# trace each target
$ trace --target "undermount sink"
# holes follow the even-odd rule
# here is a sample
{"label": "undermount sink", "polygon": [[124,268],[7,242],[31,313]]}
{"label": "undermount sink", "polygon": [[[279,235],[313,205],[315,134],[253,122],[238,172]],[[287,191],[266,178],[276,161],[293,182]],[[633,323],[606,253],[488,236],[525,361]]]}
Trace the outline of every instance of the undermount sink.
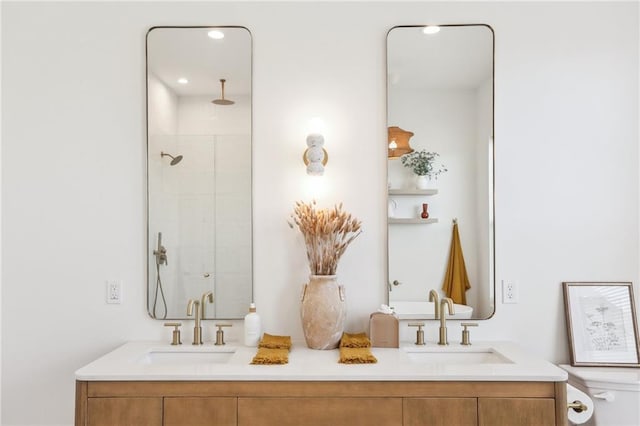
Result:
{"label": "undermount sink", "polygon": [[226,347],[204,346],[202,347],[188,347],[166,348],[153,348],[146,352],[143,357],[137,360],[137,364],[156,365],[185,365],[218,364],[228,362],[237,350],[233,347]]}
{"label": "undermount sink", "polygon": [[441,348],[439,347],[425,348],[405,348],[408,357],[411,361],[416,363],[449,365],[472,364],[513,364],[513,361],[491,348],[451,348],[447,347]]}

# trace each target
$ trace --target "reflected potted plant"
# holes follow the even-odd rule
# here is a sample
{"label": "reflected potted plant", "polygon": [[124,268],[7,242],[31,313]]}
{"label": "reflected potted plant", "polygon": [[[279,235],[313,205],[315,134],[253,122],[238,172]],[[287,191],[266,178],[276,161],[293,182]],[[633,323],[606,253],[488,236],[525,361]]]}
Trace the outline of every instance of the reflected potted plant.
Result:
{"label": "reflected potted plant", "polygon": [[307,346],[313,349],[333,349],[337,347],[342,336],[346,314],[346,308],[344,287],[337,283],[336,273],[339,260],[348,246],[361,232],[361,222],[350,214],[342,210],[342,204],[336,206],[332,209],[317,209],[315,200],[311,203],[297,202],[289,224],[291,228],[297,227],[303,235],[311,274],[308,283],[304,285],[301,308],[301,316],[304,334]]}
{"label": "reflected potted plant", "polygon": [[447,171],[447,170],[442,164],[438,164],[436,159],[440,155],[436,152],[429,152],[424,149],[406,154],[401,157],[401,161],[404,167],[410,168],[417,177],[416,182],[416,187],[419,189],[426,189],[430,186],[433,186],[439,175]]}

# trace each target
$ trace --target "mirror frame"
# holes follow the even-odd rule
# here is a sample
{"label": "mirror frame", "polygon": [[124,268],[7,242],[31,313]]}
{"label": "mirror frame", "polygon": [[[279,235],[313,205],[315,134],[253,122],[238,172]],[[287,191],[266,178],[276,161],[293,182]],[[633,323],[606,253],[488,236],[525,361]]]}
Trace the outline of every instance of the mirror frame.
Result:
{"label": "mirror frame", "polygon": [[[491,153],[490,157],[491,184],[488,190],[490,198],[488,205],[489,209],[490,227],[489,233],[490,239],[490,247],[489,254],[491,258],[489,265],[489,277],[492,284],[489,295],[489,301],[493,308],[491,314],[485,318],[472,317],[467,321],[481,321],[488,320],[494,317],[497,309],[496,288],[497,284],[496,275],[496,248],[495,229],[496,225],[495,202],[495,184],[496,180],[495,167],[495,64],[496,53],[495,32],[491,25],[482,23],[454,24],[444,24],[431,23],[419,25],[417,24],[392,26],[387,32],[385,39],[385,73],[386,79],[385,102],[385,119],[386,125],[384,132],[386,142],[389,124],[389,35],[394,29],[405,28],[422,28],[427,26],[450,27],[459,27],[480,26],[485,27],[491,32],[492,40],[491,52],[492,56],[491,62],[492,66],[491,75],[492,83],[491,94],[492,98],[491,103],[492,112],[491,125]],[[389,249],[389,222],[388,214],[389,190],[385,189],[385,203],[383,212],[386,219],[386,267],[385,276],[386,304],[390,304]],[[387,142],[384,143],[381,150],[384,154],[385,162],[385,183],[388,182],[389,175]],[[428,301],[428,293],[429,289],[425,287],[425,301]],[[432,318],[426,318],[419,320],[440,321]]]}
{"label": "mirror frame", "polygon": [[[254,183],[253,174],[254,152],[253,145],[254,141],[253,120],[253,95],[254,91],[253,84],[253,35],[248,27],[237,25],[156,25],[148,28],[145,34],[145,63],[144,72],[145,102],[145,126],[144,130],[145,140],[144,170],[145,206],[145,262],[144,266],[145,304],[145,309],[150,319],[162,321],[192,320],[192,317],[177,317],[157,318],[153,316],[149,308],[150,293],[149,272],[150,251],[151,249],[149,237],[149,207],[150,203],[149,196],[149,82],[148,78],[149,72],[149,34],[156,29],[243,29],[249,34],[250,76],[250,129],[250,155],[251,167],[249,171],[250,187],[251,191],[250,204],[251,248],[250,254],[251,270],[251,299],[250,303],[254,301],[255,294],[254,259]],[[225,317],[205,318],[201,320],[242,320],[244,315],[237,317]]]}

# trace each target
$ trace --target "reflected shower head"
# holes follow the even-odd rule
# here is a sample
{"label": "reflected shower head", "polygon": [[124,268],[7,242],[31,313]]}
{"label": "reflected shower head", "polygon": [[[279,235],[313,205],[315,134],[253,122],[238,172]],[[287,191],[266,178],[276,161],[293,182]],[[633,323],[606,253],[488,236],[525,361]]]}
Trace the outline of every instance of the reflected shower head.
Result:
{"label": "reflected shower head", "polygon": [[221,99],[216,99],[211,102],[217,105],[231,105],[235,103],[236,102],[226,99],[225,100],[224,91],[224,87],[226,80],[224,79],[220,79],[221,87]]}
{"label": "reflected shower head", "polygon": [[183,158],[183,156],[181,155],[175,156],[175,157],[170,154],[162,152],[161,153],[161,157],[167,156],[171,158],[171,160],[170,165],[173,166],[179,163]]}

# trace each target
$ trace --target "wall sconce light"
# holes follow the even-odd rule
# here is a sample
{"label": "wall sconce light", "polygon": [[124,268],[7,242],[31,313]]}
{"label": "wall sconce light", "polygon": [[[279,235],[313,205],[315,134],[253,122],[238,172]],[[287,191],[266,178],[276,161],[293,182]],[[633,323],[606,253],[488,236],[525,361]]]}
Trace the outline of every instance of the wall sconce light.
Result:
{"label": "wall sconce light", "polygon": [[404,130],[396,126],[388,127],[388,159],[395,159],[399,158],[403,155],[415,151],[409,144],[409,139],[415,134]]}
{"label": "wall sconce light", "polygon": [[323,148],[324,142],[324,137],[320,134],[311,134],[307,136],[306,142],[308,147],[303,154],[303,160],[307,168],[307,174],[314,176],[322,176],[324,172],[324,167],[328,161],[328,152]]}
{"label": "wall sconce light", "polygon": [[322,176],[324,173],[324,167],[328,161],[328,152],[323,148],[324,142],[324,137],[319,131],[323,126],[321,120],[315,118],[310,122],[313,129],[306,139],[307,148],[303,155],[303,160],[307,168],[307,174],[313,176]]}

